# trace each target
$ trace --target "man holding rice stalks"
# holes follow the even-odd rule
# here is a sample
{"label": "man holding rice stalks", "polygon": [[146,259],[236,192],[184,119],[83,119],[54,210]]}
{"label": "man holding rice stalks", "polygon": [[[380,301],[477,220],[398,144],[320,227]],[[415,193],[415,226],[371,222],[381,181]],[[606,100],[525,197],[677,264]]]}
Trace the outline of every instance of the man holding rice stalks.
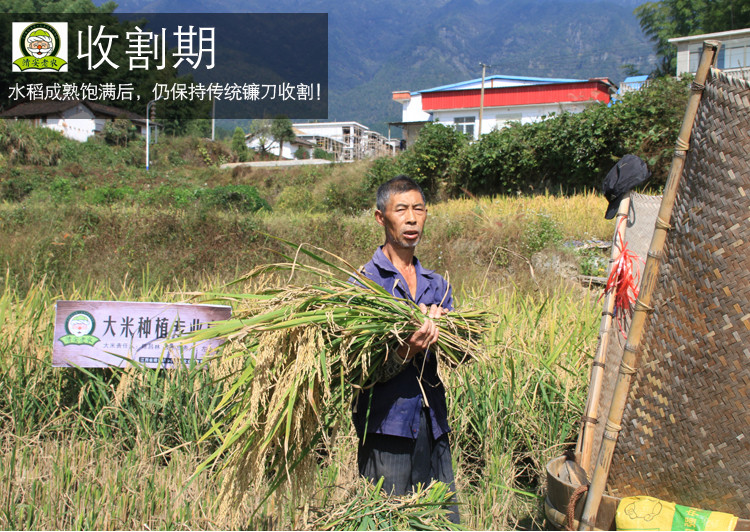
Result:
{"label": "man holding rice stalks", "polygon": [[[397,298],[414,301],[428,317],[420,328],[405,338],[396,337],[383,365],[375,376],[376,383],[356,396],[353,411],[353,420],[359,437],[358,464],[360,473],[375,482],[384,477],[383,489],[396,495],[404,495],[420,483],[427,485],[433,480],[443,481],[455,492],[454,479],[448,436],[447,408],[444,387],[438,375],[437,357],[429,349],[438,339],[439,332],[434,320],[443,316],[452,308],[452,295],[450,286],[440,275],[423,267],[414,255],[415,249],[421,238],[427,212],[424,194],[418,184],[402,174],[382,185],[377,192],[376,221],[385,228],[385,244],[377,249],[371,261],[364,266],[360,273],[380,285]],[[451,520],[458,523],[458,509],[453,506]]]}

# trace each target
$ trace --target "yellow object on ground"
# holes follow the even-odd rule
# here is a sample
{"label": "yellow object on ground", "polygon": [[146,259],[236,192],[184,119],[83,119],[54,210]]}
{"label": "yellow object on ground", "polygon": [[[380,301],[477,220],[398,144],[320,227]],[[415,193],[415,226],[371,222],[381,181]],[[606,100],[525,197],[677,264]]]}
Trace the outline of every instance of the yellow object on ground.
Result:
{"label": "yellow object on ground", "polygon": [[733,531],[739,518],[728,513],[716,512],[692,508],[646,496],[636,496],[621,499],[616,512],[616,530],[650,530],[663,531],[682,530],[687,531],[722,530]]}

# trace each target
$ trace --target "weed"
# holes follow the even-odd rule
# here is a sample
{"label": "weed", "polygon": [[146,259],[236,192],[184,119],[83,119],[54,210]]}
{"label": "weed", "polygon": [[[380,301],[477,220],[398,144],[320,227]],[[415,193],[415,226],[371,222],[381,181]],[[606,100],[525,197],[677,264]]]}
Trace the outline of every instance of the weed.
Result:
{"label": "weed", "polygon": [[579,259],[580,271],[582,275],[593,276],[604,276],[606,275],[609,258],[604,255],[598,248],[590,248],[577,251],[576,253]]}
{"label": "weed", "polygon": [[548,213],[539,212],[528,221],[524,230],[523,243],[525,250],[529,255],[539,251],[550,245],[556,245],[562,242],[563,236],[558,224]]}
{"label": "weed", "polygon": [[260,197],[256,188],[249,185],[227,185],[213,188],[203,189],[199,191],[198,196],[202,204],[208,208],[215,207],[243,212],[255,212],[263,209],[267,210],[271,209],[266,200]]}

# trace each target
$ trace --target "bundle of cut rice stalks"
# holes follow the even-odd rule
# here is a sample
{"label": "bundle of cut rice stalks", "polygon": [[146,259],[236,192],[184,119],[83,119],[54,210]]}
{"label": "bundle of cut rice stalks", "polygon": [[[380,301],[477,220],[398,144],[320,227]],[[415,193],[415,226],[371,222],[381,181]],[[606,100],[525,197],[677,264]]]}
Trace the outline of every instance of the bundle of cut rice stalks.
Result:
{"label": "bundle of cut rice stalks", "polygon": [[312,530],[443,530],[466,530],[461,526],[451,522],[449,518],[449,506],[456,503],[452,499],[453,494],[445,483],[434,481],[427,487],[418,484],[415,492],[399,497],[384,496],[382,490],[383,478],[374,486],[364,479],[355,482],[352,489],[347,490],[341,500],[321,507],[306,506],[302,514],[302,523],[295,523],[295,529]]}
{"label": "bundle of cut rice stalks", "polygon": [[[265,487],[266,497],[287,480],[298,487],[308,486],[316,469],[315,449],[325,444],[342,422],[348,423],[350,407],[354,394],[371,385],[371,375],[394,352],[396,347],[421,326],[426,317],[414,303],[396,298],[338,258],[329,260],[301,247],[296,251],[313,259],[317,266],[302,265],[295,259],[285,256],[286,262],[257,268],[235,283],[272,274],[290,275],[286,287],[263,290],[252,294],[208,294],[212,300],[243,301],[234,318],[193,333],[184,340],[188,342],[211,338],[226,338],[240,343],[241,349],[225,350],[221,357],[235,359],[234,369],[226,378],[225,393],[218,405],[213,429],[203,438],[218,436],[222,443],[196,473],[213,464],[228,473],[223,482],[222,499],[228,508],[235,507],[252,484]],[[435,320],[440,332],[434,351],[443,367],[486,358],[480,344],[488,316],[484,311],[453,311]],[[298,286],[290,283],[300,272],[320,282]]]}

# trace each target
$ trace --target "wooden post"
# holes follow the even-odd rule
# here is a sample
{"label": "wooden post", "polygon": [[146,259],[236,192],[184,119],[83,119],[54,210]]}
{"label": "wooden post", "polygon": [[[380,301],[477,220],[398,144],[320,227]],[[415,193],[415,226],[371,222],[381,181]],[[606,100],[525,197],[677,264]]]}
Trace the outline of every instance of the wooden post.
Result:
{"label": "wooden post", "polygon": [[[599,404],[605,371],[605,367],[614,308],[616,285],[611,292],[605,294],[602,316],[600,327],[598,348],[593,361],[592,366],[589,393],[586,407],[583,418],[577,453],[581,467],[588,472],[590,464],[593,458],[591,449],[598,417]],[[628,214],[631,202],[629,192],[621,200],[616,217],[616,223],[610,262],[607,272],[607,279],[611,274],[613,266],[619,258],[624,247]]]}
{"label": "wooden post", "polygon": [[613,454],[629,392],[632,376],[636,371],[639,362],[638,351],[643,332],[644,324],[651,307],[651,299],[657,279],[658,271],[678,186],[681,178],[692,129],[709,70],[715,59],[720,43],[716,41],[705,41],[700,64],[691,88],[692,92],[690,96],[680,132],[677,139],[675,153],[657,217],[655,228],[644,269],[643,279],[626,344],[599,452],[580,523],[580,530],[594,530],[599,506],[605,489]]}

